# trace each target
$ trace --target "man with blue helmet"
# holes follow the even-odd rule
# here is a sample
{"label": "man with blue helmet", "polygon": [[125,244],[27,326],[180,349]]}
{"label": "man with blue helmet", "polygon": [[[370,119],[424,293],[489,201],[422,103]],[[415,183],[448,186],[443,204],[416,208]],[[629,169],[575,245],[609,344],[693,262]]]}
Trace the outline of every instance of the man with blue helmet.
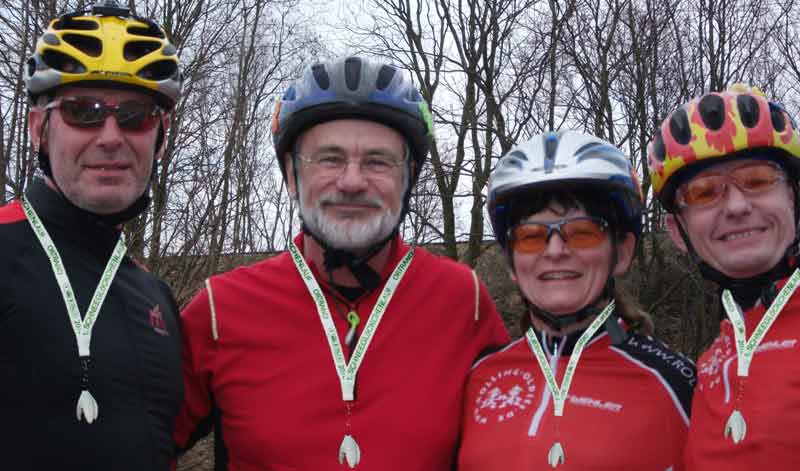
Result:
{"label": "man with blue helmet", "polygon": [[402,71],[391,65],[350,56],[342,60],[312,65],[286,92],[276,106],[272,132],[283,177],[300,210],[302,229],[283,255],[206,280],[206,286],[184,311],[186,401],[178,423],[177,442],[184,447],[193,440],[193,433],[208,416],[217,416],[230,470],[307,470],[311,469],[452,470],[459,428],[463,384],[473,360],[485,349],[505,343],[508,335],[485,288],[467,267],[405,244],[397,233],[430,144],[433,129],[427,104]]}

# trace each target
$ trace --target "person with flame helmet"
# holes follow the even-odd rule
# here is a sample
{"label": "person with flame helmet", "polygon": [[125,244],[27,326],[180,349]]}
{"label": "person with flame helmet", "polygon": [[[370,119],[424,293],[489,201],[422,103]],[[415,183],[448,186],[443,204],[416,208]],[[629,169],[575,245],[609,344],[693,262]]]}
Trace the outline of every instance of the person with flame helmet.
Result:
{"label": "person with flame helmet", "polygon": [[513,281],[518,285],[527,310],[522,319],[523,337],[498,352],[484,357],[474,366],[467,385],[459,463],[459,471],[554,469],[576,470],[605,469],[633,471],[679,469],[689,421],[689,406],[695,374],[693,363],[652,338],[652,321],[630,303],[614,280],[628,271],[641,230],[642,199],[639,184],[628,159],[618,147],[596,137],[572,131],[542,133],[508,151],[499,161],[489,180],[488,209],[496,239],[506,256]]}
{"label": "person with flame helmet", "polygon": [[107,0],[88,10],[61,15],[50,22],[25,67],[25,84],[32,103],[28,118],[30,140],[37,155],[39,171],[19,200],[0,208],[0,382],[3,388],[0,412],[7,424],[1,437],[4,470],[97,469],[167,471],[173,452],[172,430],[182,396],[180,345],[177,305],[168,287],[127,256],[121,225],[143,213],[149,200],[148,189],[157,160],[163,157],[170,114],[182,88],[177,52],[162,28],[152,21],[132,15],[129,9]]}
{"label": "person with flame helmet", "polygon": [[290,195],[297,202],[302,228],[287,252],[254,265],[210,278],[203,289],[181,314],[186,343],[185,363],[186,403],[177,426],[177,442],[184,448],[197,436],[192,434],[207,416],[218,418],[217,439],[225,446],[229,470],[327,470],[338,469],[451,471],[457,442],[463,385],[472,362],[483,350],[507,342],[507,332],[485,288],[468,267],[403,243],[398,231],[431,143],[432,125],[429,107],[402,68],[357,56],[312,65],[288,88],[276,105],[272,130],[277,157]]}
{"label": "person with flame helmet", "polygon": [[798,178],[800,170],[800,137],[795,123],[783,106],[767,99],[758,88],[737,84],[724,91],[708,93],[678,107],[658,127],[648,149],[649,170],[655,196],[668,211],[666,222],[670,238],[681,251],[687,252],[705,278],[718,284],[726,319],[721,322],[719,335],[698,361],[698,384],[693,402],[693,414],[687,443],[686,464],[689,470],[785,470],[796,469],[800,414],[795,398],[800,395],[800,349],[797,332],[800,327],[800,296],[793,295],[800,278],[797,268],[798,230]]}

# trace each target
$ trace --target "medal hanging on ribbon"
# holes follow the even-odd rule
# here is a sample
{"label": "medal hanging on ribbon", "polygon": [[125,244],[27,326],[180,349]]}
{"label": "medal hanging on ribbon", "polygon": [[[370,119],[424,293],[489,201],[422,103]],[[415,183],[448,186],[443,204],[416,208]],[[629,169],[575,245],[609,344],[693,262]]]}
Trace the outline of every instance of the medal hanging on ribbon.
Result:
{"label": "medal hanging on ribbon", "polygon": [[554,411],[556,423],[556,441],[550,449],[547,459],[549,465],[553,468],[565,463],[566,455],[560,440],[560,419],[563,415],[564,406],[578,362],[584,348],[594,334],[613,312],[614,303],[612,300],[590,324],[580,337],[573,349],[564,374],[560,388],[557,383],[555,373],[551,368],[545,354],[533,329],[529,328],[526,334],[527,341],[534,353],[551,393],[554,403]]}
{"label": "medal hanging on ribbon", "polygon": [[76,407],[76,417],[78,421],[84,419],[90,424],[99,417],[99,405],[90,392],[90,370],[91,362],[90,347],[93,328],[110,287],[118,269],[124,258],[126,247],[121,234],[102,274],[86,313],[82,320],[75,295],[59,253],[44,225],[31,204],[24,197],[21,202],[28,221],[40,244],[50,260],[52,270],[60,289],[78,346],[79,359],[81,366],[81,390]]}
{"label": "medal hanging on ribbon", "polygon": [[743,394],[745,380],[749,373],[749,368],[755,352],[783,308],[797,288],[800,281],[800,270],[796,269],[779,293],[754,330],[749,340],[746,336],[746,327],[743,312],[734,299],[730,291],[726,289],[722,294],[722,303],[727,316],[733,326],[737,356],[737,392],[735,402],[735,407],[725,424],[724,433],[725,438],[731,438],[735,444],[739,444],[746,438],[747,426],[744,416],[740,410],[740,406]]}
{"label": "medal hanging on ribbon", "polygon": [[[340,384],[343,399],[347,413],[344,436],[340,446],[338,459],[340,464],[346,463],[353,470],[360,462],[362,452],[351,432],[350,422],[355,394],[356,375],[365,354],[393,295],[411,263],[414,252],[412,247],[398,264],[388,279],[367,321],[361,336],[358,340],[349,362],[345,358],[340,340],[324,295],[305,260],[293,241],[289,246],[290,254],[299,273],[316,305],[322,326],[327,338]],[[348,317],[349,330],[355,335],[355,328],[361,320],[353,311]]]}

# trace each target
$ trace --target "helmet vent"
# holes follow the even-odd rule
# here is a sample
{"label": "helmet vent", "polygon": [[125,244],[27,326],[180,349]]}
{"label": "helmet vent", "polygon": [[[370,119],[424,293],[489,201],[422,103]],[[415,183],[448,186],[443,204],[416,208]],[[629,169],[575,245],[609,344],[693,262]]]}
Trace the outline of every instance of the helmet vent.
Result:
{"label": "helmet vent", "polygon": [[85,66],[75,59],[63,53],[52,50],[47,50],[42,55],[43,62],[49,67],[64,73],[70,73],[74,74],[81,73],[85,73],[87,70]]}
{"label": "helmet vent", "polygon": [[508,155],[509,160],[516,159],[518,159],[524,161],[528,161],[528,160],[527,156],[522,152],[517,150],[512,152]]}
{"label": "helmet vent", "polygon": [[62,43],[61,42],[57,35],[50,33],[45,33],[42,37],[42,41],[49,45],[54,46],[58,46]]}
{"label": "helmet vent", "polygon": [[690,125],[686,111],[683,107],[674,112],[672,115],[669,122],[670,132],[672,136],[679,144],[684,145],[690,144],[691,136]]}
{"label": "helmet vent", "polygon": [[36,60],[32,57],[28,59],[27,64],[27,73],[28,77],[33,77],[37,69],[37,67]]}
{"label": "helmet vent", "polygon": [[615,146],[598,142],[592,142],[584,145],[575,152],[576,162],[582,162],[588,159],[600,159],[618,168],[621,172],[626,173],[630,171],[629,162],[623,153]]}
{"label": "helmet vent", "polygon": [[56,30],[77,30],[90,31],[99,29],[98,23],[94,21],[85,19],[76,19],[71,17],[65,16],[55,22],[52,27]]}
{"label": "helmet vent", "polygon": [[708,94],[701,99],[698,105],[698,108],[703,121],[709,129],[715,131],[720,129],[725,119],[725,106],[723,98],[715,94]]}
{"label": "helmet vent", "polygon": [[505,158],[501,161],[504,167],[513,167],[521,171],[524,167],[523,161],[528,161],[527,156],[522,152],[517,150],[512,152]]}
{"label": "helmet vent", "polygon": [[150,64],[138,71],[136,75],[146,80],[161,81],[166,80],[176,75],[177,71],[177,65],[175,61],[171,60],[161,60]]}
{"label": "helmet vent", "polygon": [[376,86],[377,90],[384,90],[390,83],[396,72],[396,70],[394,67],[387,65],[383,65],[380,69],[378,75]]}
{"label": "helmet vent", "polygon": [[312,67],[312,73],[315,80],[318,86],[323,90],[327,90],[330,86],[330,80],[324,65],[322,64],[317,64]]}
{"label": "helmet vent", "polygon": [[134,26],[130,26],[127,28],[127,32],[132,35],[143,36],[161,39],[165,38],[164,34],[158,26],[154,24],[148,24],[148,27]]}
{"label": "helmet vent", "polygon": [[653,140],[653,149],[655,158],[661,162],[665,161],[666,153],[662,135],[660,130],[656,130]]}
{"label": "helmet vent", "polygon": [[772,125],[776,132],[783,132],[786,126],[786,122],[782,109],[770,103],[770,116]]}
{"label": "helmet vent", "polygon": [[124,58],[128,61],[134,61],[161,48],[162,44],[154,41],[132,41],[125,44],[123,54]]}
{"label": "helmet vent", "polygon": [[63,40],[83,53],[92,57],[99,57],[102,52],[102,42],[97,38],[80,34],[64,34],[62,37]]}
{"label": "helmet vent", "polygon": [[737,103],[740,117],[743,124],[748,128],[753,128],[759,122],[759,109],[757,101],[750,95],[745,94],[737,96]]}
{"label": "helmet vent", "polygon": [[358,89],[361,75],[361,60],[357,58],[349,58],[345,60],[344,68],[345,76],[345,82],[348,89],[354,91]]}
{"label": "helmet vent", "polygon": [[523,170],[523,165],[522,163],[519,159],[513,158],[509,159],[507,159],[504,163],[503,167],[507,168],[512,167],[518,170]]}

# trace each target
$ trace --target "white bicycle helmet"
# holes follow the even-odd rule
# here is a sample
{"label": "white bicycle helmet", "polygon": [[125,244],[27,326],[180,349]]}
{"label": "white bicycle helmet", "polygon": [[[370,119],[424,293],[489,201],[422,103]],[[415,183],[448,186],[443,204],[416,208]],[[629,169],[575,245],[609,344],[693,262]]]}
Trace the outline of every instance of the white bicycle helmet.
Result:
{"label": "white bicycle helmet", "polygon": [[643,208],[641,189],[630,162],[619,148],[602,139],[574,131],[562,131],[539,134],[513,148],[500,159],[490,178],[488,186],[488,209],[496,240],[505,251],[511,222],[512,208],[515,200],[524,198],[532,192],[559,190],[572,186],[583,189],[592,186],[609,192],[610,199],[614,203],[624,231],[633,233],[638,238],[641,233],[641,216]]}

